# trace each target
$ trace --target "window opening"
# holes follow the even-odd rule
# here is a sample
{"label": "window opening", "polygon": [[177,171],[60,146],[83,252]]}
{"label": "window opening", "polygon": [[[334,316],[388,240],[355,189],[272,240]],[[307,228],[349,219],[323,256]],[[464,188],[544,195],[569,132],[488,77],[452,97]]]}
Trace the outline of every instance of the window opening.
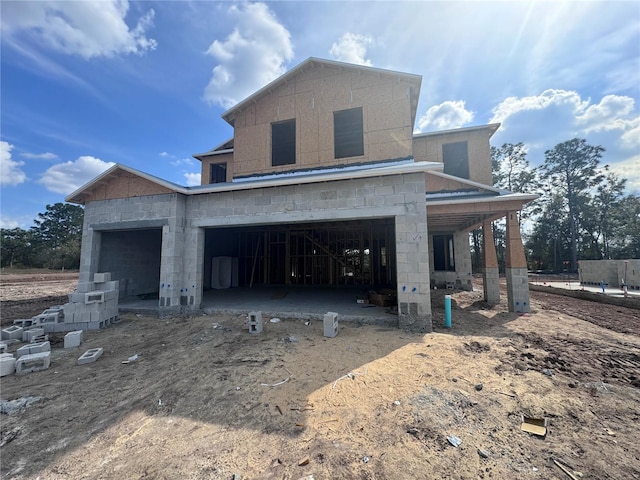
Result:
{"label": "window opening", "polygon": [[363,126],[363,116],[362,107],[355,108],[344,110],[334,112],[334,154],[335,158],[343,158],[364,155]]}

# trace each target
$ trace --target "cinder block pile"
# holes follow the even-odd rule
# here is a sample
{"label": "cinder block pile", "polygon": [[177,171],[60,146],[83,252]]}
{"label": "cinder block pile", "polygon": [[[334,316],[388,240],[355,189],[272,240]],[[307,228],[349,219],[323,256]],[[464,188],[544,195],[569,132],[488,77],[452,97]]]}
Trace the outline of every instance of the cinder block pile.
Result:
{"label": "cinder block pile", "polygon": [[27,341],[24,337],[27,331],[37,328],[43,329],[43,333],[76,331],[81,330],[95,330],[106,327],[118,320],[119,281],[111,281],[111,273],[95,273],[93,282],[79,282],[76,292],[69,294],[69,303],[59,306],[54,306],[31,318],[15,320],[12,327],[2,330],[2,340],[17,339]]}

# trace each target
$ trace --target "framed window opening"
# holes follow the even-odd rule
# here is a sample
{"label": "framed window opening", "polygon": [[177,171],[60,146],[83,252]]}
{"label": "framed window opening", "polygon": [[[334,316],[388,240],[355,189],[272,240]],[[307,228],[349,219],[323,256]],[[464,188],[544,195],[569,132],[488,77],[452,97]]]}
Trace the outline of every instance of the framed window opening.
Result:
{"label": "framed window opening", "polygon": [[363,122],[363,112],[362,107],[348,109],[334,112],[334,158],[344,158],[364,155]]}
{"label": "framed window opening", "polygon": [[272,123],[272,166],[292,165],[296,163],[296,121],[294,119],[276,123]]}
{"label": "framed window opening", "polygon": [[453,235],[433,235],[433,242],[434,266],[434,271],[455,271],[454,244]]}
{"label": "framed window opening", "polygon": [[444,168],[444,173],[462,178],[469,179],[469,170],[468,147],[467,141],[444,144],[443,143],[442,148]]}
{"label": "framed window opening", "polygon": [[226,163],[221,163],[217,164],[210,164],[210,179],[209,184],[221,183],[226,183],[227,165]]}

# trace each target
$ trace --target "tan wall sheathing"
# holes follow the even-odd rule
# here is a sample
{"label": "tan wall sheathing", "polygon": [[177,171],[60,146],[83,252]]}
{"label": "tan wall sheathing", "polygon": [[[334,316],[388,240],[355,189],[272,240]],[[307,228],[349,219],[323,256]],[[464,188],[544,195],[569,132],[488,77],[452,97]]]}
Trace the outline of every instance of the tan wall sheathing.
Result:
{"label": "tan wall sheathing", "polygon": [[88,194],[84,195],[84,200],[85,204],[90,201],[123,198],[172,193],[171,190],[155,183],[131,174],[125,173],[121,173],[116,177],[108,177],[104,183],[98,185]]}
{"label": "tan wall sheathing", "polygon": [[210,165],[213,164],[227,163],[226,179],[227,183],[231,181],[233,177],[233,153],[227,153],[225,154],[219,154],[211,156],[201,158],[201,185],[209,184],[210,180]]}
{"label": "tan wall sheathing", "polygon": [[[387,160],[412,156],[412,124],[409,91],[413,85],[397,76],[347,70],[321,65],[313,65],[244,108],[234,113],[235,144],[232,170],[235,177],[302,169]],[[363,156],[334,159],[333,111],[362,106],[365,149]],[[271,166],[271,123],[296,118],[296,164],[276,167]]]}
{"label": "tan wall sheathing", "polygon": [[453,191],[461,189],[466,189],[471,187],[467,184],[464,184],[461,182],[455,180],[442,177],[436,175],[432,175],[426,174],[426,192],[428,193],[432,192],[449,191]]}
{"label": "tan wall sheathing", "polygon": [[413,141],[413,153],[415,161],[426,161],[443,163],[442,149],[442,145],[452,143],[464,141],[468,141],[469,173],[469,179],[473,181],[488,185],[492,185],[490,148],[489,140],[490,130],[481,130],[472,132],[447,133],[440,135],[437,134],[414,138]]}

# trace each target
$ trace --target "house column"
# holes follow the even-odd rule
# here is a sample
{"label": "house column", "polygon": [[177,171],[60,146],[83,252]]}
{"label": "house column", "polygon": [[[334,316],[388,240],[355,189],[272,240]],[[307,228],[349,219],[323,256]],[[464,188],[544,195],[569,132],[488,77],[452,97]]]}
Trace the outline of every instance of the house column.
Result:
{"label": "house column", "polygon": [[490,304],[496,304],[500,303],[499,272],[498,263],[491,222],[484,222],[482,227],[483,233],[483,255],[484,259],[483,272],[483,281],[484,301]]}
{"label": "house column", "polygon": [[472,265],[469,238],[469,231],[459,231],[454,233],[454,251],[456,282],[456,288],[459,288],[463,290],[470,291],[473,289],[472,282]]}
{"label": "house column", "polygon": [[176,196],[175,201],[171,208],[168,224],[163,226],[162,231],[161,259],[159,293],[159,313],[160,317],[180,314],[184,301],[183,296],[183,261],[185,245],[185,201],[181,196]]}
{"label": "house column", "polygon": [[520,232],[520,227],[516,211],[509,211],[506,218],[506,272],[508,304],[508,311],[522,313],[530,311],[530,302],[527,265]]}
{"label": "house column", "polygon": [[[405,175],[404,183],[405,197],[405,215],[396,215],[395,220],[397,280],[398,315],[399,328],[421,332],[432,332],[431,298],[429,272],[429,243],[427,227],[427,215],[424,197],[424,174]],[[415,187],[410,186],[415,181]]]}

